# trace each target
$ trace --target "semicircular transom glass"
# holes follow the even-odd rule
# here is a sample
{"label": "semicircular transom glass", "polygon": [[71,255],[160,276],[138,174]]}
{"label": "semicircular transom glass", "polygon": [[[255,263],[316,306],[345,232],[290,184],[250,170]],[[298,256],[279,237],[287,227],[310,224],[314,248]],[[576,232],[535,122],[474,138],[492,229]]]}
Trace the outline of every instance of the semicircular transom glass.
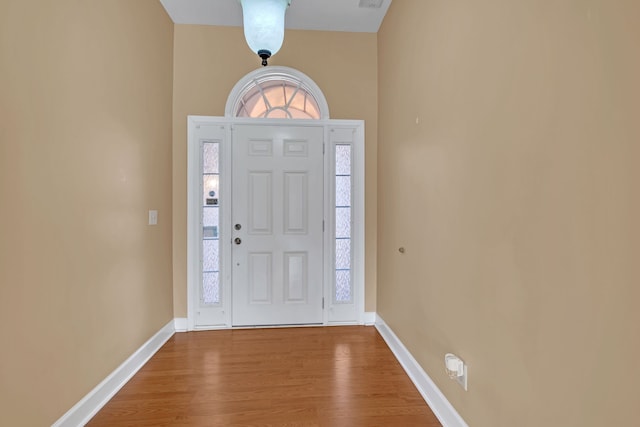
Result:
{"label": "semicircular transom glass", "polygon": [[302,86],[301,82],[281,77],[276,79],[254,80],[252,85],[241,98],[236,111],[236,117],[257,118],[300,119],[320,119],[320,109],[316,100],[312,94]]}

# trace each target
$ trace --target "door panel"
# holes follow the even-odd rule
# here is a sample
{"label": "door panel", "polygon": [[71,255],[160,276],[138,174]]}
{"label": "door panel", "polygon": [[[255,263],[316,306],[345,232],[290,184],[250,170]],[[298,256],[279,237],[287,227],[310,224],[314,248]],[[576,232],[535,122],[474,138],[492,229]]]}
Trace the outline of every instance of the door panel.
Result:
{"label": "door panel", "polygon": [[[254,235],[272,235],[273,231],[273,207],[272,203],[274,195],[273,192],[273,181],[271,172],[249,172],[248,193],[248,203],[247,210],[250,214],[249,219],[249,228],[248,233]],[[234,192],[233,197],[246,197],[246,194],[236,193],[237,188],[234,188]]]}
{"label": "door panel", "polygon": [[269,304],[273,301],[271,300],[272,290],[272,253],[250,253],[248,256],[248,277],[249,299],[249,304]]}
{"label": "door panel", "polygon": [[233,142],[232,216],[234,225],[232,258],[233,270],[232,281],[233,305],[232,318],[234,326],[322,323],[323,269],[323,141],[323,127],[237,125],[234,129]]}
{"label": "door panel", "polygon": [[284,284],[285,296],[284,301],[291,303],[307,303],[308,272],[307,265],[307,253],[301,252],[297,252],[293,253],[289,252],[284,254]]}
{"label": "door panel", "polygon": [[283,193],[284,201],[284,225],[283,230],[284,234],[308,234],[308,202],[309,198],[308,189],[308,173],[304,172],[284,172],[284,189]]}

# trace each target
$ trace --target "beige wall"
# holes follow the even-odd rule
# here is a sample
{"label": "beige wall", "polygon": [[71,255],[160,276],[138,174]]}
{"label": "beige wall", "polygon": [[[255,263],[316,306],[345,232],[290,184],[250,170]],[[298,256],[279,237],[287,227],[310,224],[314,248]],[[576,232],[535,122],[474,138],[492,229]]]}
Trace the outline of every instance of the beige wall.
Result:
{"label": "beige wall", "polygon": [[[173,246],[174,313],[176,317],[187,317],[186,257],[187,195],[187,115],[223,116],[226,100],[233,87],[242,77],[260,66],[260,59],[249,50],[244,39],[242,28],[175,25],[173,165]],[[336,33],[312,31],[287,31],[282,50],[269,61],[270,65],[288,66],[300,70],[314,80],[322,90],[329,104],[331,119],[364,119],[366,124],[366,309],[374,312],[376,293],[376,258],[377,184],[376,179],[377,157],[377,43],[375,34]]]}
{"label": "beige wall", "polygon": [[[638,392],[640,349],[640,224],[640,169],[637,164],[640,157],[640,2],[634,0],[484,1],[394,0],[379,34],[379,87],[378,310],[470,425],[476,427],[550,426],[573,427],[640,425],[640,401]],[[469,363],[469,392],[444,377],[443,355],[454,351]],[[396,248],[407,247],[404,256]]]}
{"label": "beige wall", "polygon": [[[171,259],[171,130],[173,25],[157,0],[112,0],[100,2],[3,0],[0,5],[0,344],[0,426],[43,426],[52,424],[172,318]],[[159,209],[159,226],[147,227],[147,209]]]}

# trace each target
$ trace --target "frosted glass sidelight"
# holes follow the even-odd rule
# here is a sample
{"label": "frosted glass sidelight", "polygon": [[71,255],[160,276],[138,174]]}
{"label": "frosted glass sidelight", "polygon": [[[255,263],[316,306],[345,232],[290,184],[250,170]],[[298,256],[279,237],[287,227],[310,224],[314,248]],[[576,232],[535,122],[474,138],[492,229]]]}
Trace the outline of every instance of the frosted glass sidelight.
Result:
{"label": "frosted glass sidelight", "polygon": [[219,199],[219,175],[203,175],[203,206],[217,206]]}
{"label": "frosted glass sidelight", "polygon": [[219,174],[219,143],[203,142],[203,174]]}
{"label": "frosted glass sidelight", "polygon": [[204,141],[202,145],[202,219],[202,233],[201,260],[202,276],[201,303],[207,305],[220,304],[220,294],[219,271],[220,267],[219,250],[219,193],[219,143]]}
{"label": "frosted glass sidelight", "polygon": [[345,208],[336,208],[336,231],[335,229],[336,238],[351,238],[351,208],[347,207]]}
{"label": "frosted glass sidelight", "polygon": [[335,149],[336,149],[336,175],[351,175],[351,145],[337,145]]}
{"label": "frosted glass sidelight", "polygon": [[350,270],[336,270],[336,280],[335,299],[337,303],[347,303],[352,301],[351,273]]}
{"label": "frosted glass sidelight", "polygon": [[203,226],[206,227],[214,227],[212,226],[219,227],[219,207],[203,207]]}
{"label": "frosted glass sidelight", "polygon": [[336,207],[347,207],[351,206],[351,176],[336,176]]}
{"label": "frosted glass sidelight", "polygon": [[218,272],[220,263],[219,260],[219,240],[215,239],[203,240],[203,272]]}
{"label": "frosted glass sidelight", "polygon": [[205,304],[220,304],[220,294],[219,273],[215,272],[210,273],[203,273],[203,285],[202,302]]}
{"label": "frosted glass sidelight", "polygon": [[350,269],[351,265],[351,239],[336,239],[336,269],[341,270],[346,269]]}
{"label": "frosted glass sidelight", "polygon": [[352,146],[345,144],[335,145],[335,239],[335,275],[334,302],[338,304],[348,304],[353,303],[353,295],[351,271],[352,250],[351,246],[352,194]]}

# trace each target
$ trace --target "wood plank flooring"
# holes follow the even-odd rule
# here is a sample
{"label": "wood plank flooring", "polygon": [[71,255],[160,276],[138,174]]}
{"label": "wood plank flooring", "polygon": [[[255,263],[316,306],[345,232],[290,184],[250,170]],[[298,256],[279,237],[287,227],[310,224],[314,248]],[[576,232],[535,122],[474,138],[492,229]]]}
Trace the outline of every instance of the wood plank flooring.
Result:
{"label": "wood plank flooring", "polygon": [[374,327],[348,327],[232,330],[181,333],[174,335],[163,347],[87,425],[92,427],[109,426],[218,426],[359,427],[388,426],[409,427],[413,426],[432,427],[441,426]]}

